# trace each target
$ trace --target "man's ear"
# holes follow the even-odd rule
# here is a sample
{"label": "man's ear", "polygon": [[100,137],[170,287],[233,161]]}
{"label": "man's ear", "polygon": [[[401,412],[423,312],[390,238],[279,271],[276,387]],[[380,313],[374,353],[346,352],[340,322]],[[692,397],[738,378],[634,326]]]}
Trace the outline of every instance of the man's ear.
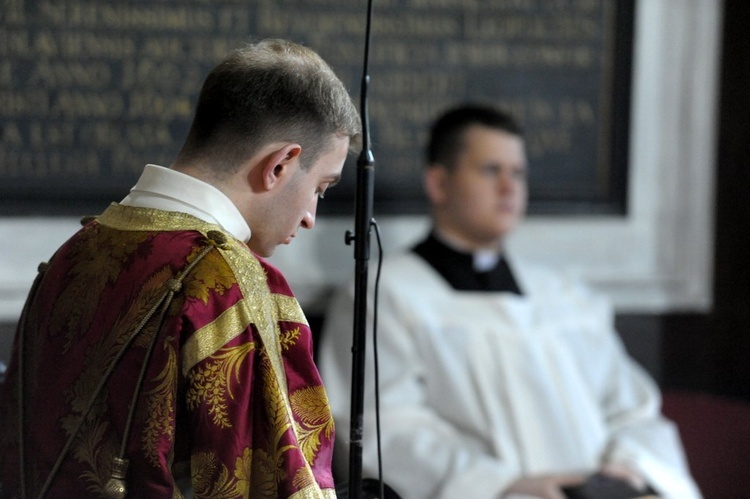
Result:
{"label": "man's ear", "polygon": [[434,205],[440,205],[446,198],[448,175],[448,170],[442,165],[438,164],[428,165],[425,171],[423,180],[425,191],[430,202]]}
{"label": "man's ear", "polygon": [[261,169],[262,179],[262,185],[265,190],[271,190],[282,181],[293,173],[295,169],[300,167],[299,163],[299,159],[302,149],[300,145],[295,143],[285,143],[283,146],[275,150],[264,158]]}

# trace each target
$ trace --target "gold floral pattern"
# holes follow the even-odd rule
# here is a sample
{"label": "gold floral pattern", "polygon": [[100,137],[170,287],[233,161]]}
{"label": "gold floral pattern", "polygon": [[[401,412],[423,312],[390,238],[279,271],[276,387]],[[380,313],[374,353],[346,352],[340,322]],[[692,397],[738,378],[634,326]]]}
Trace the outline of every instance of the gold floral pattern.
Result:
{"label": "gold floral pattern", "polygon": [[[72,455],[77,461],[87,464],[88,468],[81,474],[80,478],[87,483],[87,489],[93,493],[101,493],[106,483],[113,458],[116,454],[115,442],[105,437],[112,433],[109,426],[106,422],[102,422],[99,414],[94,408],[86,419],[74,444]],[[67,419],[75,419],[75,423],[79,422],[77,417],[71,416]],[[67,426],[73,421],[69,421]]]}
{"label": "gold floral pattern", "polygon": [[297,489],[301,490],[312,485],[315,485],[315,481],[307,468],[301,468],[297,470],[293,479],[293,484]]}
{"label": "gold floral pattern", "polygon": [[174,441],[174,426],[175,398],[177,374],[177,356],[172,345],[173,337],[167,337],[164,341],[163,347],[168,353],[168,359],[163,370],[153,381],[156,386],[144,394],[146,410],[144,411],[146,418],[141,439],[141,446],[147,460],[153,465],[158,467],[160,463],[157,448],[157,443],[160,437],[166,436],[170,441]]}
{"label": "gold floral pattern", "polygon": [[243,458],[238,458],[235,472],[235,476],[245,484],[247,493],[249,493],[251,489],[254,497],[274,499],[277,497],[276,466],[270,455],[261,449],[251,450],[246,448]]}
{"label": "gold floral pattern", "polygon": [[[202,262],[186,277],[184,283],[185,291],[185,295],[199,299],[207,305],[211,292],[222,295],[229,289],[236,284],[236,278],[231,268],[227,265],[220,251],[212,251],[204,257]],[[188,263],[194,260],[203,248],[197,246],[188,258]]]}
{"label": "gold floral pattern", "polygon": [[[66,397],[71,408],[71,413],[60,421],[67,435],[71,435],[79,421],[91,395],[127,339],[133,332],[134,325],[141,322],[146,312],[163,293],[163,283],[170,275],[169,268],[163,268],[145,281],[137,300],[133,301],[130,307],[114,324],[110,333],[101,336],[99,343],[89,350],[84,361],[85,367],[80,376],[67,392]],[[102,491],[108,477],[112,460],[119,445],[118,437],[103,417],[108,391],[103,390],[98,400],[90,411],[72,447],[72,454],[78,461],[87,464],[87,470],[82,473],[81,478],[87,482],[89,490],[97,493]],[[147,341],[155,332],[153,327],[145,329],[141,335]],[[136,344],[143,346],[140,336]]]}
{"label": "gold floral pattern", "polygon": [[[230,477],[229,470],[219,462],[214,453],[210,452],[196,453],[192,458],[191,471],[194,490],[194,494],[197,499],[208,498],[216,499],[225,498],[234,498],[238,496],[236,493],[236,483]],[[219,471],[219,477],[215,476],[218,469]]]}
{"label": "gold floral pattern", "polygon": [[277,486],[275,478],[275,465],[269,455],[262,450],[245,448],[242,455],[235,460],[235,471],[231,471],[219,461],[213,453],[197,453],[192,460],[192,480],[196,499],[234,498],[239,497],[248,498],[252,489],[253,498],[264,499],[277,499]]}
{"label": "gold floral pattern", "polygon": [[49,331],[52,336],[65,332],[65,341],[62,352],[68,351],[75,337],[88,329],[98,306],[80,307],[80,303],[97,304],[105,287],[115,281],[127,260],[133,253],[151,234],[140,232],[119,233],[97,224],[93,224],[86,227],[67,256],[68,259],[74,262],[69,271],[69,285],[60,295],[58,299],[59,306],[55,307],[50,322]]}
{"label": "gold floral pattern", "polygon": [[334,424],[331,414],[325,390],[322,386],[311,386],[294,392],[290,398],[292,409],[297,417],[295,424],[301,450],[309,463],[313,463],[321,443],[321,433],[330,440],[334,429]]}
{"label": "gold floral pattern", "polygon": [[280,341],[282,349],[285,351],[295,345],[297,341],[300,336],[300,327],[295,328],[290,330],[283,331],[281,332]]}
{"label": "gold floral pattern", "polygon": [[196,410],[200,404],[205,404],[208,408],[208,413],[212,416],[214,424],[222,428],[228,428],[232,426],[227,413],[227,397],[234,399],[231,389],[232,374],[239,383],[239,370],[242,362],[255,347],[255,343],[249,342],[233,347],[224,347],[188,373],[189,386],[186,396],[187,405],[190,410]]}

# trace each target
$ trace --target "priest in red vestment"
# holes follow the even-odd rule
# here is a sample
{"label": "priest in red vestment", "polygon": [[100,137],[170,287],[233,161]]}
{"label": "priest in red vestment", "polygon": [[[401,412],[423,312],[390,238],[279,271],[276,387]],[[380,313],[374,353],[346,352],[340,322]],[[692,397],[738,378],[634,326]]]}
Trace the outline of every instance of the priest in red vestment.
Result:
{"label": "priest in red vestment", "polygon": [[0,398],[0,498],[114,497],[159,498],[182,497],[186,489],[195,498],[335,498],[331,468],[334,428],[326,394],[313,359],[310,328],[282,273],[264,260],[280,244],[288,244],[300,228],[313,228],[318,198],[339,180],[348,151],[358,145],[360,130],[358,113],[340,80],[314,51],[284,40],[265,40],[234,52],[212,70],[204,83],[188,138],[171,167],[148,165],[128,196],[91,219],[41,266],[20,320],[10,365]]}

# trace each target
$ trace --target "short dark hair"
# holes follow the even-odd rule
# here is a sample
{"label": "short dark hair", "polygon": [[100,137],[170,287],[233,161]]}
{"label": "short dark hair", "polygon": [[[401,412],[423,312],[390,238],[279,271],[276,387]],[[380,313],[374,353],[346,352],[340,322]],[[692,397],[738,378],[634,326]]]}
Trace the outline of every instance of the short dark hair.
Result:
{"label": "short dark hair", "polygon": [[462,142],[465,130],[472,126],[479,125],[507,132],[513,135],[523,136],[522,128],[512,115],[504,111],[486,105],[472,104],[465,104],[445,111],[433,124],[431,128],[426,157],[427,166],[439,164],[449,169],[453,168],[463,146]]}
{"label": "short dark hair", "polygon": [[318,54],[309,48],[282,39],[266,39],[235,51],[212,69],[202,86],[191,127],[178,159],[185,162],[204,164],[214,174],[231,174],[245,161],[270,142],[280,140],[298,142],[302,147],[301,161],[303,168],[307,168],[332,145],[331,137],[336,136],[349,136],[352,150],[356,150],[360,142],[361,126],[357,109],[343,84]]}

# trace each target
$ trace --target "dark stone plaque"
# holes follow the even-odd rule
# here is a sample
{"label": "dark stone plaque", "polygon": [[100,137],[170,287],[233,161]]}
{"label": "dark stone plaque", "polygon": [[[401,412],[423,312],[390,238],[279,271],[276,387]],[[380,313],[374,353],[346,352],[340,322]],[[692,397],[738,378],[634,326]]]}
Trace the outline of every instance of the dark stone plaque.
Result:
{"label": "dark stone plaque", "polygon": [[[165,0],[106,2],[91,0],[5,0],[0,8],[0,209],[4,215],[31,213],[48,215],[96,212],[125,195],[147,162],[168,166],[182,144],[203,77],[222,56],[247,41],[272,36],[292,39],[314,48],[335,68],[358,102],[364,44],[366,2],[343,2],[339,0]],[[421,184],[426,129],[433,118],[447,107],[466,101],[486,102],[512,110],[522,122],[527,133],[532,213],[625,213],[633,0],[375,0],[370,63],[371,84],[369,102],[375,169],[375,213],[425,213]],[[320,212],[346,214],[353,212],[356,158],[352,158],[341,186],[331,190],[320,206]]]}

